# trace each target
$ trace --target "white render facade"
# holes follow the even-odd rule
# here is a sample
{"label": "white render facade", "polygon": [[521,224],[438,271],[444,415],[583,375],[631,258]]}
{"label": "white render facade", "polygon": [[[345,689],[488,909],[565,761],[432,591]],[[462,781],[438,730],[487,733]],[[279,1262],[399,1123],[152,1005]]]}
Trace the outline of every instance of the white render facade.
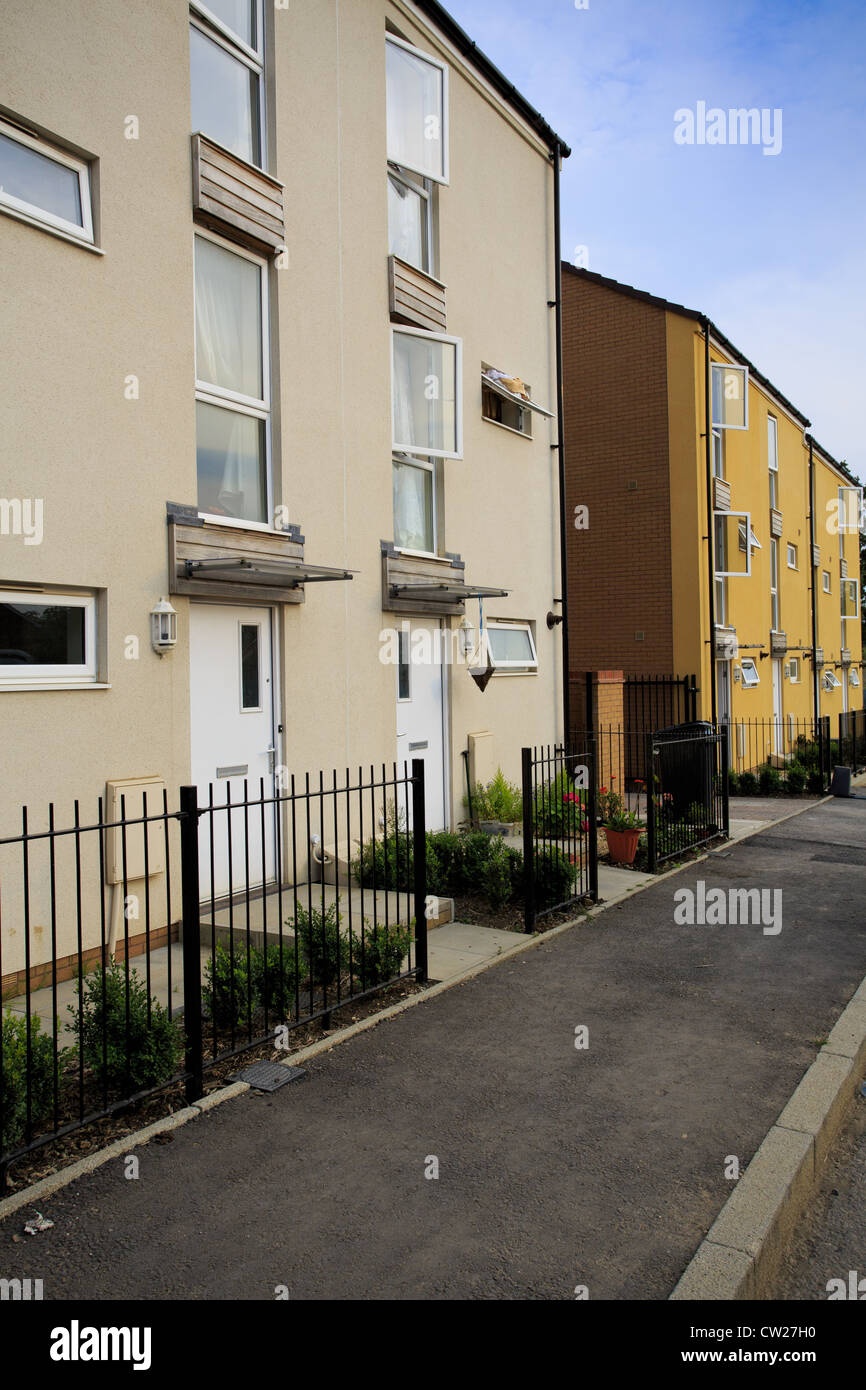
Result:
{"label": "white render facade", "polygon": [[[467,55],[435,6],[374,0],[282,6],[243,0],[120,6],[113,0],[7,0],[0,65],[0,313],[4,337],[2,512],[0,516],[0,696],[5,756],[0,836],[17,833],[22,803],[40,825],[52,800],[64,824],[77,797],[87,822],[109,783],[153,778],[175,805],[178,786],[360,766],[424,756],[429,827],[454,826],[464,817],[465,749],[472,777],[519,776],[520,745],[561,738],[562,631],[545,620],[561,611],[557,469],[553,132]],[[483,693],[455,654],[464,614],[478,640],[478,588],[506,591],[482,600],[494,672]],[[163,654],[152,646],[152,611],[164,598],[177,613]],[[3,899],[4,977],[21,967]]]}

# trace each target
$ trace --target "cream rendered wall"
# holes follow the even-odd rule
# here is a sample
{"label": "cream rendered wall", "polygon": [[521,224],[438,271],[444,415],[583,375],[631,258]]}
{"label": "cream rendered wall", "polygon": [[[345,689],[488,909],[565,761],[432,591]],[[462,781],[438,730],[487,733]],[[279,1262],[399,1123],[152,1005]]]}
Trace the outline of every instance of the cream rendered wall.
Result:
{"label": "cream rendered wall", "polygon": [[[445,463],[445,549],[462,553],[469,580],[512,590],[486,614],[535,620],[539,675],[494,678],[482,696],[462,668],[453,672],[450,747],[453,820],[462,815],[462,751],[469,731],[491,729],[498,763],[516,778],[521,744],[560,736],[560,629],[549,633],[544,620],[559,592],[555,427],[537,418],[531,443],[481,421],[479,373],[482,358],[523,375],[540,401],[554,409],[552,166],[536,136],[405,6],[384,0],[340,1],[273,12],[273,173],[286,184],[288,267],[273,271],[274,423],[283,445],[275,461],[275,499],[304,530],[308,561],[357,570],[353,582],[309,585],[306,602],[280,613],[284,764],[298,773],[392,760],[396,755],[396,676],[378,660],[381,630],[399,622],[381,606],[380,541],[393,539],[390,433],[390,339],[386,270],[385,17],[409,39],[450,62],[451,185],[440,192],[440,275],[448,283],[448,332],[464,337],[464,459]],[[53,798],[61,824],[78,796],[88,820],[108,778],[162,775],[171,795],[189,778],[189,601],[177,596],[179,640],[176,652],[160,660],[149,647],[149,610],[167,588],[165,503],[196,500],[188,23],[185,6],[118,6],[114,0],[8,0],[0,60],[2,109],[97,157],[102,257],[0,214],[0,301],[6,388],[1,396],[5,495],[45,499],[45,538],[39,547],[0,537],[0,578],[18,584],[82,585],[107,591],[108,690],[0,693],[6,759],[0,834],[16,832],[24,800],[39,824]],[[66,916],[59,924],[58,953],[74,947],[74,923]],[[4,943],[3,972],[19,967],[20,939]],[[16,900],[7,876],[3,882],[4,939]],[[124,399],[124,379],[139,377],[139,400]],[[126,636],[139,638],[139,659],[124,659]],[[95,906],[91,904],[85,945],[98,938]],[[124,139],[124,119],[139,120],[139,140]]]}

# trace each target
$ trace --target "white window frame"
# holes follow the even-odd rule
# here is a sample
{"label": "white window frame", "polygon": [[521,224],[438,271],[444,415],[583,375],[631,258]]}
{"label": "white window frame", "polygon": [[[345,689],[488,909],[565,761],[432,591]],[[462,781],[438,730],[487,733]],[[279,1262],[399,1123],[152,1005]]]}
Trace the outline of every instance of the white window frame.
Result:
{"label": "white window frame", "polygon": [[438,528],[437,507],[438,497],[437,468],[434,458],[395,451],[392,455],[392,469],[395,462],[405,466],[415,467],[430,473],[432,492],[432,531],[433,549],[429,551],[421,550],[400,545],[395,539],[395,548],[400,554],[439,559],[438,546]]}
{"label": "white window frame", "polygon": [[800,683],[800,663],[798,657],[789,658],[789,681],[792,683]]}
{"label": "white window frame", "polygon": [[[428,170],[420,169],[404,164],[399,164],[400,168],[406,169],[420,177],[447,187],[450,182],[450,131],[449,108],[449,69],[446,63],[389,32],[386,35],[386,53],[388,43],[401,48],[421,61],[439,69],[442,75],[442,109],[440,119],[442,154],[442,176],[439,177]],[[398,164],[388,151],[389,164]]]}
{"label": "white window frame", "polygon": [[771,607],[771,631],[781,631],[781,606],[780,601],[779,576],[778,538],[772,538],[770,549],[770,585]]}
{"label": "white window frame", "polygon": [[[795,570],[799,569],[798,558],[798,547],[792,543],[787,543],[787,562],[788,568]],[[793,563],[792,560],[792,553],[793,555]]]}
{"label": "white window frame", "polygon": [[[267,171],[268,161],[265,95],[264,46],[264,23],[263,0],[252,0],[255,7],[255,25],[258,48],[254,49],[198,0],[190,0],[190,25],[224,49],[232,58],[243,63],[258,76],[259,163],[250,165]],[[212,139],[205,130],[202,135]]]}
{"label": "white window frame", "polygon": [[[434,279],[436,278],[434,225],[433,181],[389,160],[387,166],[387,178],[402,184],[421,198],[424,209],[425,237],[427,256],[427,267],[418,266],[413,268]],[[390,248],[390,233],[389,236],[389,254],[396,255]]]}
{"label": "white window frame", "polygon": [[741,658],[740,664],[741,674],[741,683],[744,688],[749,689],[757,687],[760,683],[760,678],[757,666],[753,658]]}
{"label": "white window frame", "polygon": [[823,569],[822,574],[822,588],[824,593],[831,594],[831,576],[829,571]]}
{"label": "white window frame", "polygon": [[840,609],[844,609],[844,599],[846,588],[854,597],[854,612],[850,613],[841,612],[842,621],[859,621],[860,617],[859,588],[859,578],[846,578],[840,580]]}
{"label": "white window frame", "polygon": [[[838,492],[839,531],[843,534],[848,533],[860,533],[863,516],[863,487],[839,485]],[[846,499],[846,494],[854,494],[856,498],[856,518],[853,524],[848,524],[848,519],[851,511]]]}
{"label": "white window frame", "polygon": [[[743,374],[743,381],[744,425],[732,425],[720,420],[711,419],[711,429],[747,431],[749,427],[749,370],[747,366],[741,364],[721,362],[711,362],[711,376],[719,372],[737,372]],[[711,407],[713,393],[711,388]]]}
{"label": "white window frame", "polygon": [[721,480],[725,480],[724,441],[723,431],[716,426],[711,426],[713,476]]}
{"label": "white window frame", "polygon": [[837,688],[840,688],[842,683],[831,669],[825,668],[822,674],[822,683],[826,691],[830,691]]}
{"label": "white window frame", "polygon": [[46,158],[77,173],[83,225],[77,224],[0,190],[0,209],[29,222],[34,223],[48,230],[58,231],[79,242],[92,246],[94,241],[92,195],[89,163],[68,153],[49,142],[32,135],[0,118],[0,134]]}
{"label": "white window frame", "polygon": [[859,673],[854,666],[849,668],[849,685],[856,688],[860,688],[861,682]]}
{"label": "white window frame", "polygon": [[[274,513],[271,423],[271,353],[268,262],[253,252],[208,230],[196,227],[194,238],[210,241],[233,254],[257,265],[260,270],[262,349],[262,382],[263,398],[258,400],[199,379],[196,362],[195,401],[229,410],[264,421],[264,460],[266,475],[266,514],[273,520]],[[268,521],[263,523],[199,511],[200,517],[218,524],[270,532],[278,529]],[[193,333],[194,355],[196,350],[195,295],[195,279],[194,275],[193,318]]]}
{"label": "white window frame", "polygon": [[[29,664],[14,668],[0,668],[0,691],[27,688],[79,688],[97,685],[99,657],[97,642],[97,596],[94,592],[75,594],[67,592],[56,593],[43,589],[33,591],[25,590],[0,589],[0,603],[33,604],[54,607],[76,607],[84,610],[85,663],[75,666],[66,664],[38,665]],[[16,670],[16,675],[7,675],[6,670]]]}
{"label": "white window frame", "polygon": [[[495,673],[518,675],[523,674],[537,674],[538,662],[537,650],[531,623],[527,620],[490,619],[486,624],[487,642],[487,651]],[[529,661],[496,659],[488,636],[491,630],[508,630],[525,632],[528,636],[531,654]]]}
{"label": "white window frame", "polygon": [[[392,325],[390,330],[391,336],[391,410],[392,454],[404,454],[426,458],[463,459],[463,339],[454,336],[429,332],[425,330],[398,325]],[[425,447],[416,449],[393,438],[395,431],[395,342],[397,335],[406,335],[455,346],[455,451]]]}
{"label": "white window frame", "polygon": [[[751,514],[747,512],[713,510],[713,548],[714,564],[717,563],[716,524],[717,518],[727,518],[736,517],[744,520],[747,534],[751,537],[753,534],[751,526]],[[747,567],[746,572],[715,569],[715,578],[745,578],[751,576],[751,568],[752,546],[750,541],[749,547],[742,547],[747,556]]]}

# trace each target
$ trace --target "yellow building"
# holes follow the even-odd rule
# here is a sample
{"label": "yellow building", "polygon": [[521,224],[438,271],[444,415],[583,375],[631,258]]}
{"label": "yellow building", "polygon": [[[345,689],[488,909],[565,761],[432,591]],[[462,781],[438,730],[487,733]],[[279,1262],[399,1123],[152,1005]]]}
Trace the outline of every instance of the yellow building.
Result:
{"label": "yellow building", "polygon": [[829,715],[835,738],[841,713],[863,709],[859,576],[859,531],[863,491],[849,472],[811,437],[809,420],[704,315],[586,271],[565,266],[563,280],[567,504],[588,509],[588,524],[571,529],[569,597],[572,669],[621,669],[629,676],[695,673],[698,717],[729,722],[732,766],[746,768],[793,759],[800,737],[810,737],[816,716]]}

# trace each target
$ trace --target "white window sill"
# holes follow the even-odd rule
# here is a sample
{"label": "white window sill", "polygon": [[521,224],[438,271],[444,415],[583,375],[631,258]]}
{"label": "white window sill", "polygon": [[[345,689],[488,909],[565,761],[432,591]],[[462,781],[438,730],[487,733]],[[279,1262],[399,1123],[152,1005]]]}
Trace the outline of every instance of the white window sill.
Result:
{"label": "white window sill", "polygon": [[395,553],[409,557],[434,561],[451,566],[452,562],[446,557],[433,552],[411,549],[395,545]]}
{"label": "white window sill", "polygon": [[290,532],[272,527],[267,523],[257,523],[244,519],[234,518],[223,515],[211,514],[199,511],[197,516],[203,521],[212,525],[217,525],[233,529],[240,529],[284,537],[290,540]]}
{"label": "white window sill", "polygon": [[101,256],[105,254],[104,250],[83,237],[54,226],[20,210],[11,207],[0,202],[0,213],[79,247],[87,251]]}
{"label": "white window sill", "polygon": [[537,677],[539,673],[536,668],[525,668],[518,670],[499,669],[495,668],[493,674],[493,678],[530,676]]}
{"label": "white window sill", "polygon": [[112,688],[110,683],[58,679],[38,682],[0,680],[0,693],[17,691],[22,692],[72,690],[107,690]]}
{"label": "white window sill", "polygon": [[531,441],[533,437],[531,433],[526,432],[507,425],[500,421],[494,420],[487,416],[482,414],[482,420],[486,423],[506,431],[518,437]]}

